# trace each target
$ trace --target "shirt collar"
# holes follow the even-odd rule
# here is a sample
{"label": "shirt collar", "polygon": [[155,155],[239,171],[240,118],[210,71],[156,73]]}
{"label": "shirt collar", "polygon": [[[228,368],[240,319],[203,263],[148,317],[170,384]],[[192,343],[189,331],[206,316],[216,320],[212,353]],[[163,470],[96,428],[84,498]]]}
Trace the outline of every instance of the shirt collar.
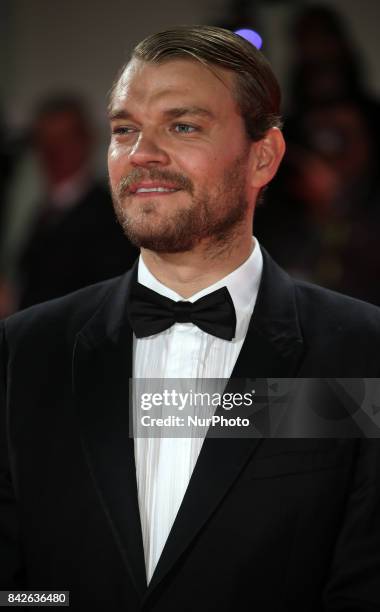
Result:
{"label": "shirt collar", "polygon": [[[248,326],[256,301],[262,273],[263,261],[261,250],[257,239],[253,237],[253,249],[247,260],[232,272],[215,283],[190,296],[187,300],[192,302],[222,287],[226,286],[230,294],[234,304],[237,322],[235,340],[239,340],[243,336],[245,336]],[[183,300],[183,297],[163,284],[151,273],[140,255],[138,265],[138,282],[164,296],[176,301]]]}

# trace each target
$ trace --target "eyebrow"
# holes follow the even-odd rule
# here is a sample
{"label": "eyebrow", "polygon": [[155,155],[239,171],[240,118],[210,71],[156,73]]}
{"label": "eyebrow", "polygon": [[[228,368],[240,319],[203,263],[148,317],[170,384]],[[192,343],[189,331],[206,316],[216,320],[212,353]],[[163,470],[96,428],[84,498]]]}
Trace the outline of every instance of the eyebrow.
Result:
{"label": "eyebrow", "polygon": [[111,109],[108,114],[109,120],[125,119],[129,119],[133,116],[130,113],[125,110],[121,109]]}
{"label": "eyebrow", "polygon": [[[201,107],[195,106],[190,106],[188,107],[177,107],[166,110],[163,113],[164,117],[170,119],[176,119],[186,115],[199,116],[211,119],[215,118],[214,114],[209,110]],[[124,109],[114,109],[109,112],[109,117],[110,121],[121,119],[125,120],[133,118],[131,113]]]}
{"label": "eyebrow", "polygon": [[184,115],[190,115],[201,116],[206,118],[213,119],[215,115],[209,110],[201,107],[195,106],[188,107],[182,107],[174,108],[166,110],[163,114],[169,118],[178,118]]}

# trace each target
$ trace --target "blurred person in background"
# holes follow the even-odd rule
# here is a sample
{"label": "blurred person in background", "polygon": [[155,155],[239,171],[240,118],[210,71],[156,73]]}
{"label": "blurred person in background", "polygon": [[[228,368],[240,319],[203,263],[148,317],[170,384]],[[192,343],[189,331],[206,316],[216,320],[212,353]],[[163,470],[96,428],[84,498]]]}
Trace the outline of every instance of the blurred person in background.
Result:
{"label": "blurred person in background", "polygon": [[374,111],[373,120],[379,108],[378,102],[367,89],[365,66],[346,26],[338,13],[330,7],[316,4],[304,8],[296,15],[290,31],[291,41],[293,49],[290,76],[290,115],[298,116],[312,106],[325,102],[331,102],[344,98],[355,99],[368,110],[372,107]]}
{"label": "blurred person in background", "polygon": [[81,100],[73,96],[53,96],[41,102],[32,125],[31,142],[43,173],[45,193],[35,220],[20,254],[16,265],[18,280],[17,286],[3,286],[3,310],[12,305],[13,309],[22,308],[53,298],[58,297],[82,287],[121,273],[133,263],[138,251],[124,237],[115,217],[107,187],[95,178],[92,166],[92,157],[95,143],[93,127],[89,118],[89,113]]}
{"label": "blurred person in background", "polygon": [[379,154],[379,136],[378,102],[368,93],[364,84],[361,62],[340,18],[332,9],[321,6],[310,6],[299,12],[292,29],[294,52],[290,113],[284,124],[288,147],[284,163],[268,194],[266,206],[258,210],[256,218],[256,233],[285,268],[298,276],[376,304],[380,304],[380,289],[378,284],[380,260],[376,246],[380,223],[379,205],[380,187],[378,176]]}
{"label": "blurred person in background", "polygon": [[377,280],[380,276],[380,254],[377,246],[380,223],[380,185],[378,175],[378,145],[371,129],[371,125],[359,104],[353,100],[344,100],[331,103],[321,104],[304,113],[297,132],[293,132],[293,138],[284,164],[264,206],[257,210],[256,225],[258,234],[277,259],[294,275],[380,305],[380,288]]}

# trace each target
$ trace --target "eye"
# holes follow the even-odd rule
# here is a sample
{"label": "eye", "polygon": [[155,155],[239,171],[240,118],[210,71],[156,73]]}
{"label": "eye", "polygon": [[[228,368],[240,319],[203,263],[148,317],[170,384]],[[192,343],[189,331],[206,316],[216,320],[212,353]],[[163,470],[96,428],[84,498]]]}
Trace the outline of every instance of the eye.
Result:
{"label": "eye", "polygon": [[132,126],[115,126],[113,127],[112,128],[112,134],[121,135],[128,135],[134,132],[135,130],[136,129]]}
{"label": "eye", "polygon": [[195,132],[199,130],[199,128],[195,126],[187,124],[180,123],[174,125],[174,131],[180,134],[190,134]]}

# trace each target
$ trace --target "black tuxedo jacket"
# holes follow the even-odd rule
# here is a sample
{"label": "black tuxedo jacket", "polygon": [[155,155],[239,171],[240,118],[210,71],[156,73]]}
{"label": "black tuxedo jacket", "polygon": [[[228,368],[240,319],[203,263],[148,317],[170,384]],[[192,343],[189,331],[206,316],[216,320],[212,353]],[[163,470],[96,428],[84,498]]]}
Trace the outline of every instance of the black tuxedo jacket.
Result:
{"label": "black tuxedo jacket", "polygon": [[[118,612],[139,610],[220,612],[234,610],[307,612],[380,610],[380,441],[364,439],[206,439],[181,506],[151,582],[146,586],[133,448],[128,425],[128,384],[132,362],[132,332],[126,316],[126,303],[132,272],[14,315],[2,324],[1,363],[0,588],[71,590],[71,609]],[[264,253],[263,277],[248,333],[234,370],[233,377],[380,377],[380,316],[378,308],[291,279]]]}

